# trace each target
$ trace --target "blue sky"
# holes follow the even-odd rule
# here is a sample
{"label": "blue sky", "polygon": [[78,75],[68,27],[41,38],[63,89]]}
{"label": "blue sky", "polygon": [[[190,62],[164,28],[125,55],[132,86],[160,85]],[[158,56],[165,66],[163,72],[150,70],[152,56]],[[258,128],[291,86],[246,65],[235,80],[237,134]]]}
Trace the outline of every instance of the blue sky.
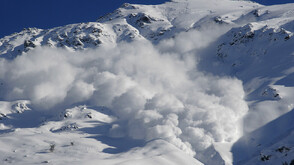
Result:
{"label": "blue sky", "polygon": [[[157,4],[162,3],[169,0],[0,0],[0,38],[1,38],[14,32],[18,32],[25,28],[30,27],[45,28],[43,29],[74,23],[86,22],[95,21],[98,17],[110,12],[116,9],[122,4],[126,2],[132,3],[149,4]],[[280,3],[286,3],[294,0],[255,0],[258,2],[268,5]]]}
{"label": "blue sky", "polygon": [[95,21],[101,16],[108,13],[113,11],[126,2],[130,3],[149,4],[159,4],[164,2],[168,0],[0,0],[0,38],[1,38],[12,33],[21,31],[24,28],[30,27],[45,28],[50,28],[54,27],[73,23],[88,22]]}
{"label": "blue sky", "polygon": [[292,0],[251,0],[257,2],[264,5],[273,5],[278,4],[293,3],[294,1]]}

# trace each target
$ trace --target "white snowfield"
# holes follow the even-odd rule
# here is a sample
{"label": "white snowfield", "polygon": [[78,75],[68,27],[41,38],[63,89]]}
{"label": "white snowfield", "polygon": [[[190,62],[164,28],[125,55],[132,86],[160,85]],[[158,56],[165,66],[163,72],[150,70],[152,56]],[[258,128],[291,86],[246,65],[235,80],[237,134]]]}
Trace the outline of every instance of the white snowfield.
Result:
{"label": "white snowfield", "polygon": [[294,165],[294,40],[294,4],[264,6],[248,1],[218,0],[174,0],[160,5],[141,5],[125,4],[113,12],[100,18],[95,22],[75,24],[45,30],[32,27],[0,39],[0,164],[26,165],[37,164],[63,165],[68,164],[78,165],[82,164],[121,165],[152,165],[156,164],[175,165]]}

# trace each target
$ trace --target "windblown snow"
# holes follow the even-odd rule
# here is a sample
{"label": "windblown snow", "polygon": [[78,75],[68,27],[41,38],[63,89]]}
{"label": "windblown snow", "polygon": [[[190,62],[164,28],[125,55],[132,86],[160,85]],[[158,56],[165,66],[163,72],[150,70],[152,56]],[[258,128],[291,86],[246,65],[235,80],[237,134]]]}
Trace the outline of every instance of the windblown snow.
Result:
{"label": "windblown snow", "polygon": [[46,30],[30,28],[18,33],[0,39],[0,158],[1,164],[145,164],[206,164],[210,165],[225,164],[273,164],[294,163],[293,142],[293,81],[293,32],[294,4],[266,7],[249,1],[213,0],[192,0],[186,1],[178,0],[159,5],[136,5],[126,4],[112,13],[100,18],[95,22],[69,25]]}

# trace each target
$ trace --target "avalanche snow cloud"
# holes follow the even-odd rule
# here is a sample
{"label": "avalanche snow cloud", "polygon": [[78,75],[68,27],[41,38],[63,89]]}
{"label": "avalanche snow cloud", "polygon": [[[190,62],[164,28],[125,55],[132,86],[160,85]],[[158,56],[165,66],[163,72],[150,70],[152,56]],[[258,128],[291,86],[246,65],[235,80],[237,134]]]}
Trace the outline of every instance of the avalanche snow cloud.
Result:
{"label": "avalanche snow cloud", "polygon": [[[242,118],[248,110],[244,97],[242,82],[234,78],[213,76],[197,70],[197,61],[201,60],[197,55],[196,50],[209,44],[209,39],[203,40],[202,33],[192,31],[173,39],[164,41],[155,46],[145,40],[127,43],[120,43],[114,46],[103,46],[94,50],[72,52],[62,49],[41,47],[33,50],[12,60],[0,59],[0,80],[2,84],[0,88],[1,99],[10,101],[22,99],[30,100],[34,110],[41,111],[54,111],[67,108],[76,105],[103,106],[109,108],[117,119],[113,123],[108,135],[112,137],[128,137],[148,141],[156,139],[163,139],[173,144],[187,153],[194,155],[203,151],[216,142],[232,142],[242,135]],[[186,44],[178,46],[185,38]]]}

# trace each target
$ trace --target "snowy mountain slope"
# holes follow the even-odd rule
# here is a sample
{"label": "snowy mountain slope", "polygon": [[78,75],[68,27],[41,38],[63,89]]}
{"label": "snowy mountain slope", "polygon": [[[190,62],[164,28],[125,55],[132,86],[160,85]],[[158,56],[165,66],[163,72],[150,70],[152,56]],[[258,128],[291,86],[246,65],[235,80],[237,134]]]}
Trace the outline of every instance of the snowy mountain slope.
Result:
{"label": "snowy mountain slope", "polygon": [[[109,125],[113,119],[107,115],[103,114],[104,108],[92,109],[81,106],[70,109],[68,109],[57,117],[43,115],[35,116],[30,121],[22,120],[25,123],[13,126],[15,130],[12,130],[7,133],[2,133],[1,138],[1,164],[61,164],[97,164],[97,162],[104,164],[136,164],[140,161],[140,164],[149,164],[153,162],[167,164],[201,164],[201,163],[181,152],[173,146],[163,141],[158,140],[149,142],[142,147],[137,147],[143,145],[141,141],[121,138],[114,140],[104,137]],[[21,114],[7,114],[7,118],[3,120],[5,124],[14,118],[21,120],[20,115],[25,115],[26,111]],[[25,124],[31,124],[31,126]]]}
{"label": "snowy mountain slope", "polygon": [[[230,30],[217,41],[217,56],[221,63],[217,68],[227,66],[223,71],[227,71],[227,74],[236,76],[243,81],[249,104],[249,112],[244,119],[244,132],[248,132],[255,131],[241,138],[234,146],[233,151],[237,156],[234,159],[235,164],[263,164],[266,162],[273,164],[293,163],[292,149],[293,145],[291,141],[293,129],[292,125],[293,99],[292,91],[293,87],[292,81],[293,77],[292,71],[293,65],[293,51],[292,44],[293,28],[292,30],[293,18],[291,4],[279,6],[263,7],[244,16],[247,20],[250,14],[250,21],[254,17],[253,22],[240,27],[233,28]],[[275,124],[266,124],[275,119]],[[279,151],[282,147],[287,150]],[[249,161],[250,157],[254,157]],[[279,117],[284,114],[284,117]]]}
{"label": "snowy mountain slope", "polygon": [[63,27],[59,27],[52,29],[48,30],[44,30],[35,28],[31,28],[25,29],[22,32],[13,34],[13,35],[5,37],[1,39],[1,54],[6,58],[13,58],[38,46],[59,47],[64,48],[70,50],[81,50],[96,47],[103,43],[107,44],[108,43],[112,44],[116,42],[116,39],[120,37],[131,39],[138,35],[137,30],[127,26],[123,28],[125,32],[117,36],[112,29],[113,27],[108,27],[107,25],[103,25],[99,23],[82,23],[80,24],[68,25]]}
{"label": "snowy mountain slope", "polygon": [[234,145],[233,150],[236,150],[236,161],[247,162],[243,164],[263,164],[266,162],[273,164],[281,164],[286,163],[290,164],[293,163],[293,110],[268,123],[264,126],[254,131],[238,140]]}
{"label": "snowy mountain slope", "polygon": [[239,9],[246,10],[259,6],[259,5],[253,3],[243,2],[233,3],[227,0],[231,4],[228,6],[221,2],[216,1],[211,4],[204,1],[195,3],[181,2],[168,3],[163,5],[154,6],[150,5],[137,5],[125,4],[120,8],[113,12],[103,17],[98,19],[98,22],[76,24],[59,27],[48,30],[44,30],[35,28],[31,28],[25,29],[21,32],[5,37],[0,40],[0,51],[2,56],[12,58],[38,46],[60,47],[72,50],[79,50],[98,46],[101,44],[112,44],[121,41],[131,41],[136,38],[140,39],[142,37],[155,42],[162,39],[169,38],[182,31],[190,29],[200,20],[207,16],[212,17],[221,13],[233,12],[237,12],[233,17],[238,17],[241,13],[237,11],[241,10]]}
{"label": "snowy mountain slope", "polygon": [[76,164],[94,164],[98,161],[104,164],[167,164],[275,164],[291,163],[293,159],[293,124],[292,120],[293,98],[293,52],[292,48],[293,36],[294,5],[263,6],[249,1],[213,0],[176,0],[160,5],[138,5],[126,4],[112,13],[100,18],[96,22],[76,24],[45,30],[33,28],[0,39],[0,97],[2,101],[0,105],[1,141],[1,160],[6,164],[38,164],[42,163],[61,164],[67,163]]}

